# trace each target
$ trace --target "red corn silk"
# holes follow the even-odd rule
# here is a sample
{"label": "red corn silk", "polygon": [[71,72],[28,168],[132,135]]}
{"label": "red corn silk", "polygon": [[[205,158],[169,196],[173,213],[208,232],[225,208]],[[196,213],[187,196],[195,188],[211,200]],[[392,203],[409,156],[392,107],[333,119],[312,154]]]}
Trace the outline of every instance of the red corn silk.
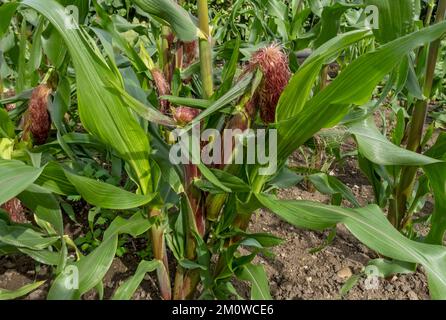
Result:
{"label": "red corn silk", "polygon": [[[260,110],[260,115],[263,122],[267,124],[275,122],[275,117],[276,109],[280,96],[290,80],[291,74],[288,58],[279,45],[275,44],[261,49],[254,53],[245,71],[245,72],[251,72],[258,68],[262,71],[263,75],[262,81],[251,103],[253,105],[257,104]],[[251,105],[250,113],[254,112]]]}

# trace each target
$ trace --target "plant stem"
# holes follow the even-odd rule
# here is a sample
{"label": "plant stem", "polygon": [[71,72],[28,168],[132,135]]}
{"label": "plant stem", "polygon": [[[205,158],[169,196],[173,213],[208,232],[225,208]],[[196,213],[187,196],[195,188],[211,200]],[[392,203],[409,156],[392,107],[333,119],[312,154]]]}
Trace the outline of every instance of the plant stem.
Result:
{"label": "plant stem", "polygon": [[[203,237],[205,230],[205,220],[201,203],[201,192],[195,188],[193,184],[194,179],[200,176],[200,174],[197,166],[193,164],[189,164],[185,166],[185,184],[186,196],[188,200],[188,204],[189,208],[187,218],[187,223],[189,230],[186,241],[186,250],[185,255],[187,259],[192,261],[196,259],[196,250],[197,244],[192,231]],[[174,298],[177,300],[181,300],[193,298],[200,279],[200,274],[199,270],[185,270],[182,266],[178,265],[175,277],[174,292]]]}
{"label": "plant stem", "polygon": [[198,0],[198,11],[199,27],[202,33],[205,38],[200,38],[199,43],[200,55],[201,75],[203,84],[204,94],[204,98],[209,98],[213,95],[214,91],[213,79],[212,56],[211,40],[209,24],[209,19],[208,4],[207,0]]}
{"label": "plant stem", "polygon": [[327,64],[326,67],[325,65],[321,71],[320,76],[320,91],[324,90],[327,87],[328,83],[328,75],[329,67]]}
{"label": "plant stem", "polygon": [[[441,43],[441,38],[430,44],[426,74],[423,89],[423,94],[425,98],[416,102],[413,112],[411,123],[409,127],[407,150],[421,153],[421,144],[423,133],[428,111],[428,106],[431,96],[436,64],[437,63],[439,51]],[[412,193],[418,171],[418,167],[404,167],[401,173],[401,179],[396,192],[396,207],[394,212],[391,212],[389,219],[394,226],[399,229],[402,227],[401,223],[404,219],[407,209],[407,202]],[[446,11],[446,0],[439,0],[435,23],[438,23],[444,20]]]}
{"label": "plant stem", "polygon": [[424,24],[426,27],[430,25],[434,8],[435,6],[435,0],[431,0],[428,4],[428,6],[425,20]]}
{"label": "plant stem", "polygon": [[[209,98],[214,94],[213,77],[212,54],[209,21],[209,16],[207,0],[198,0],[198,11],[199,25],[202,35],[199,40],[201,75],[204,90],[203,95],[204,98]],[[202,237],[205,231],[203,209],[201,206],[200,196],[192,185],[193,179],[199,175],[197,166],[189,164],[186,168],[186,191],[193,213],[193,218],[195,221],[190,221],[197,230]],[[177,270],[174,291],[176,299],[184,299],[191,298],[194,294],[200,279],[199,270],[189,270],[185,272],[181,266],[177,266]],[[191,233],[188,237],[186,253],[187,258],[191,260],[195,259],[195,253],[196,243]]]}
{"label": "plant stem", "polygon": [[169,27],[163,26],[162,29],[162,48],[161,46],[162,52],[162,65],[164,74],[167,81],[170,84],[172,80],[173,67],[174,67],[172,60],[171,48],[170,46],[171,44],[169,38],[173,37],[172,36],[172,33]]}
{"label": "plant stem", "polygon": [[[169,269],[166,247],[165,245],[164,228],[160,226],[153,226],[151,229],[152,246],[154,258],[163,262],[165,269],[158,271],[158,279],[161,293],[163,300],[171,300],[172,295],[171,290],[170,278],[168,273]],[[156,217],[161,215],[161,211],[157,209],[151,209],[149,213],[151,217]]]}

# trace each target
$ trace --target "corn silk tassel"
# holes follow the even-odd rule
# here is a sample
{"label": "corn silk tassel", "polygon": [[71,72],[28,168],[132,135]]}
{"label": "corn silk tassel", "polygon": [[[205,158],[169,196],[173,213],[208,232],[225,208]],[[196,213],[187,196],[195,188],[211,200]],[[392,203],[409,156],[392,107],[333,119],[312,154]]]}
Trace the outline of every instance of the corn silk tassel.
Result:
{"label": "corn silk tassel", "polygon": [[287,56],[278,44],[273,44],[261,49],[254,53],[245,71],[246,72],[252,72],[258,68],[262,71],[263,77],[262,81],[253,99],[252,103],[253,107],[257,105],[260,110],[260,117],[265,124],[275,123],[275,116],[277,105],[281,95],[288,83],[291,77],[291,72],[289,66],[289,61]]}
{"label": "corn silk tassel", "polygon": [[198,45],[198,41],[193,41],[191,42],[185,42],[183,43],[184,53],[183,67],[186,68],[193,64],[197,59],[199,55]]}

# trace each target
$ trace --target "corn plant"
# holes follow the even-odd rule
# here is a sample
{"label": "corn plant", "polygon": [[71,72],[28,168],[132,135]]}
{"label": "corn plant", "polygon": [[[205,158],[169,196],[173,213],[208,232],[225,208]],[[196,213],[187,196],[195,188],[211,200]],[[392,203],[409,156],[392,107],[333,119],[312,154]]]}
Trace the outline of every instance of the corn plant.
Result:
{"label": "corn plant", "polygon": [[[166,299],[222,299],[239,297],[231,281],[235,278],[251,282],[251,299],[271,299],[267,276],[263,267],[253,262],[256,256],[283,241],[272,235],[248,231],[252,215],[259,209],[268,209],[289,223],[301,228],[324,230],[343,223],[357,239],[389,260],[422,266],[427,274],[432,298],[446,299],[446,250],[441,242],[444,236],[445,168],[444,134],[426,154],[420,154],[421,137],[440,40],[446,34],[445,1],[440,0],[432,14],[437,22],[423,26],[414,22],[421,2],[413,0],[378,0],[332,3],[320,8],[315,6],[316,1],[291,1],[291,8],[278,1],[273,1],[291,21],[272,30],[283,30],[280,37],[262,37],[268,44],[241,36],[227,43],[215,44],[207,0],[198,0],[195,17],[174,0],[131,0],[121,14],[110,14],[110,7],[100,1],[74,0],[4,1],[0,8],[1,76],[0,150],[0,255],[24,254],[39,262],[53,267],[54,273],[47,299],[78,299],[93,289],[103,298],[103,279],[114,259],[122,236],[146,239],[151,251],[151,260],[142,259],[135,273],[114,292],[113,299],[130,299],[147,273],[156,272],[161,298]],[[336,179],[315,173],[310,178],[351,203],[343,207],[339,198],[331,206],[315,202],[277,199],[274,190],[292,180],[296,184],[300,177],[287,168],[288,157],[324,129],[342,125],[357,139],[359,164],[374,185],[378,204],[361,207],[349,190]],[[407,96],[407,110],[414,110],[408,130],[408,149],[400,148],[404,133],[401,129],[391,143],[368,118],[374,110],[369,105],[383,81],[387,86],[378,104],[393,90],[393,97]],[[264,161],[248,161],[248,142],[237,144],[215,162],[207,163],[200,158],[203,150],[221,151],[217,138],[225,129],[265,133],[270,160],[277,159],[277,170],[269,172]],[[423,197],[432,187],[436,205],[431,221],[433,235],[424,240],[400,232],[412,214],[406,203],[413,194],[413,184],[419,166],[426,172],[416,191]],[[65,230],[63,216],[75,212],[74,199],[91,209],[88,218],[92,230],[97,212],[107,211],[110,222],[95,238],[95,246],[86,253]],[[304,31],[312,11],[316,12],[319,33],[310,41],[314,51],[302,65],[294,64],[294,52]],[[182,139],[197,130],[210,132],[206,147],[198,141],[198,148],[183,155],[188,161],[173,163],[172,153]],[[363,18],[364,6],[373,4],[379,8],[381,29],[373,30],[354,23]],[[335,79],[327,81],[327,65],[365,43],[375,44],[350,56]],[[6,299],[21,296],[43,284],[38,282],[14,292],[0,291]],[[67,6],[79,9],[77,20],[67,13]],[[281,43],[290,29],[294,43]],[[383,211],[388,199],[390,204],[389,221]],[[267,8],[264,1],[252,1],[258,8]],[[281,18],[275,10],[271,20],[277,23]],[[407,119],[398,111],[401,128]],[[195,143],[192,137],[182,147]],[[13,54],[18,42],[19,57]]]}

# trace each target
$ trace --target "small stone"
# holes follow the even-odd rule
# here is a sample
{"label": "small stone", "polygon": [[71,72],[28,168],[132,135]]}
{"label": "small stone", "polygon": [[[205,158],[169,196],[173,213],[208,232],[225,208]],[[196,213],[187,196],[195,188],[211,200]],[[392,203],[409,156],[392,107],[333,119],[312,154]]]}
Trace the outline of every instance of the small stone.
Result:
{"label": "small stone", "polygon": [[40,300],[44,299],[45,295],[44,291],[40,289],[38,289],[33,292],[32,292],[28,295],[28,299],[31,300]]}
{"label": "small stone", "polygon": [[410,286],[406,284],[404,284],[400,287],[403,292],[406,293],[410,291],[411,291],[410,288]]}
{"label": "small stone", "polygon": [[418,296],[417,295],[414,291],[409,291],[407,294],[410,300],[419,300]]}
{"label": "small stone", "polygon": [[307,277],[306,280],[307,282],[311,282],[313,280],[312,277]]}
{"label": "small stone", "polygon": [[340,270],[339,270],[337,274],[339,278],[343,279],[347,279],[351,277],[352,276],[352,272],[350,268],[348,267],[344,268]]}

